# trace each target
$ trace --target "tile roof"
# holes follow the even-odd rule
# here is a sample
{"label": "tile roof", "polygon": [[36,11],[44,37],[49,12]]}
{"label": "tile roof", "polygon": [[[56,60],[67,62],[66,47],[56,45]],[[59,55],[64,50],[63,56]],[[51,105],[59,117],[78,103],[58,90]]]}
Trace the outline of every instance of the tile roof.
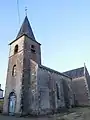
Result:
{"label": "tile roof", "polygon": [[82,68],[79,68],[71,70],[64,72],[62,73],[65,74],[71,77],[72,78],[76,78],[84,76],[84,67],[80,67]]}

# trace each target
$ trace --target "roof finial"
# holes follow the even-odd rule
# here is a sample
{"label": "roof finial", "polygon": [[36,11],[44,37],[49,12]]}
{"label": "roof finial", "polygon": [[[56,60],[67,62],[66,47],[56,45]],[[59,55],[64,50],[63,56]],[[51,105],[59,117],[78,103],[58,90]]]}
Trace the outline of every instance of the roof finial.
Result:
{"label": "roof finial", "polygon": [[84,76],[86,72],[86,66],[84,61]]}
{"label": "roof finial", "polygon": [[27,17],[27,7],[25,7],[25,14]]}
{"label": "roof finial", "polygon": [[85,61],[84,63],[84,67],[86,67]]}

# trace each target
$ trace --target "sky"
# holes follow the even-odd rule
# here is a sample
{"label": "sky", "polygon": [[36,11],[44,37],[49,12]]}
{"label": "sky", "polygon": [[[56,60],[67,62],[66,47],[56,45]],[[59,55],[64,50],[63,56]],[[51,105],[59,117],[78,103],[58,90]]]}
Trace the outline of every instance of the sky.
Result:
{"label": "sky", "polygon": [[84,66],[84,61],[89,72],[90,74],[90,54],[89,56],[90,48],[90,0],[19,0],[20,21],[19,23],[19,20],[17,6],[17,0],[3,0],[1,1],[0,2],[0,59],[0,84],[2,84],[2,89],[5,89],[6,78],[7,72],[8,62],[9,50],[9,46],[8,44],[15,39],[25,16],[25,6],[27,6],[27,15],[33,30],[36,40],[42,44],[41,46],[42,58],[42,64],[58,71],[62,72],[76,68],[78,68]]}

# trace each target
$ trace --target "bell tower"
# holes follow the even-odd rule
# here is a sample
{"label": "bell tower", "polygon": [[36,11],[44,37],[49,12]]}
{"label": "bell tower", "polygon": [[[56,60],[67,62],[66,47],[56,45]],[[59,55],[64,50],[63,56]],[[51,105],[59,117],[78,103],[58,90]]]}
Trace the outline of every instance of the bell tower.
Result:
{"label": "bell tower", "polygon": [[15,40],[10,43],[9,61],[8,64],[7,77],[6,81],[5,94],[3,110],[4,113],[9,114],[7,113],[12,114],[19,113],[24,112],[22,113],[28,112],[29,100],[29,92],[31,87],[30,86],[31,72],[33,68],[32,67],[33,61],[36,65],[40,65],[41,63],[41,51],[40,46],[41,44],[37,42],[35,38],[31,27],[28,19],[27,16],[26,16],[22,25]]}

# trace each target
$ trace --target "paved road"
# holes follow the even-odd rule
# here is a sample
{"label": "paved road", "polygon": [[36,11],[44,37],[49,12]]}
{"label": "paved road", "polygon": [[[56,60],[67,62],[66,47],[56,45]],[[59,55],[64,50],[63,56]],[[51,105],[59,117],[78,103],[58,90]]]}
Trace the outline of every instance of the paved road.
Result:
{"label": "paved road", "polygon": [[7,116],[0,115],[0,120],[54,120],[51,118],[42,118],[44,117],[40,118],[24,118],[22,117],[18,118],[20,117]]}

